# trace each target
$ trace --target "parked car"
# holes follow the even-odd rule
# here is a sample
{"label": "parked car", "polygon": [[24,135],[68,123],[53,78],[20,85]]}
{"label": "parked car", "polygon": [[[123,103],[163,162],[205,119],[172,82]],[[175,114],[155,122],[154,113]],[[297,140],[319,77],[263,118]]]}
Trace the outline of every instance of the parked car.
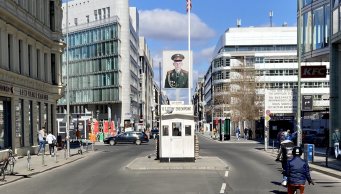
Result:
{"label": "parked car", "polygon": [[155,139],[158,134],[159,134],[159,130],[157,129],[152,129],[150,135],[150,139],[154,138],[154,134],[155,135]]}
{"label": "parked car", "polygon": [[118,143],[133,143],[137,145],[139,145],[142,143],[147,143],[149,140],[147,135],[143,132],[133,131],[128,131],[130,132],[125,132],[118,135],[105,138],[104,141],[105,144],[114,145]]}

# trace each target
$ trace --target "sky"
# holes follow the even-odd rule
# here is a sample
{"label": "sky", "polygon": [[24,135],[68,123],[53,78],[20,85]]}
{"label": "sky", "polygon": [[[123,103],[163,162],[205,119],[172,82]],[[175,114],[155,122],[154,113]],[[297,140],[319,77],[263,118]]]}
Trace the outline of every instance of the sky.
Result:
{"label": "sky", "polygon": [[[282,26],[285,22],[289,26],[297,26],[297,21],[296,17],[297,9],[297,0],[192,0],[191,19],[191,50],[193,50],[193,83],[192,96],[198,77],[203,77],[207,71],[213,55],[213,51],[221,35],[229,28],[236,27],[237,19],[241,19],[241,26],[246,27],[253,26],[257,27],[264,26],[270,26],[270,21],[269,12],[273,11],[272,26]],[[186,8],[186,0],[130,0],[130,6],[138,9],[140,16],[140,35],[145,37],[153,58],[154,68],[154,80],[159,84],[159,62],[162,62],[162,50],[188,50],[188,24]],[[181,100],[188,101],[188,93],[184,92],[180,92],[180,96],[175,94],[174,90],[162,90],[173,100]]]}

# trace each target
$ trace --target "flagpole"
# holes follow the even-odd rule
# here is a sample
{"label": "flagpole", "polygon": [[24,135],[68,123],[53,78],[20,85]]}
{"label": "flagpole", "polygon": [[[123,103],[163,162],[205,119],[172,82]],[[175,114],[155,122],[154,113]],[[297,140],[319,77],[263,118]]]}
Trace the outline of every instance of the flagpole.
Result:
{"label": "flagpole", "polygon": [[188,64],[189,69],[189,73],[188,86],[188,100],[189,106],[191,103],[191,81],[192,77],[191,64],[191,41],[190,43],[191,27],[190,19],[191,11],[191,0],[188,0],[187,4],[188,18],[188,60],[189,66]]}

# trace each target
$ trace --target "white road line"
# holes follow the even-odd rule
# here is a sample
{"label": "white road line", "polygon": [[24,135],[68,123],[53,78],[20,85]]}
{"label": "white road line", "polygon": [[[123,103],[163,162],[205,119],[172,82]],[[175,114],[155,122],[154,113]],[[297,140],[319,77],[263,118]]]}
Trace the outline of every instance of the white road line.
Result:
{"label": "white road line", "polygon": [[225,177],[228,177],[228,171],[225,172]]}
{"label": "white road line", "polygon": [[226,185],[226,183],[222,183],[222,187],[221,188],[220,193],[225,193]]}

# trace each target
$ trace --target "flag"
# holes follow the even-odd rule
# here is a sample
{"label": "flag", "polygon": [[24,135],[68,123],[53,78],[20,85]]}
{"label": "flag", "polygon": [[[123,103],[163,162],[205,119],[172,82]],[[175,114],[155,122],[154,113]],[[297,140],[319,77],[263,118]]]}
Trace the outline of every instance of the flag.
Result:
{"label": "flag", "polygon": [[190,9],[191,11],[192,5],[191,0],[185,0],[187,1],[186,9],[187,13]]}

